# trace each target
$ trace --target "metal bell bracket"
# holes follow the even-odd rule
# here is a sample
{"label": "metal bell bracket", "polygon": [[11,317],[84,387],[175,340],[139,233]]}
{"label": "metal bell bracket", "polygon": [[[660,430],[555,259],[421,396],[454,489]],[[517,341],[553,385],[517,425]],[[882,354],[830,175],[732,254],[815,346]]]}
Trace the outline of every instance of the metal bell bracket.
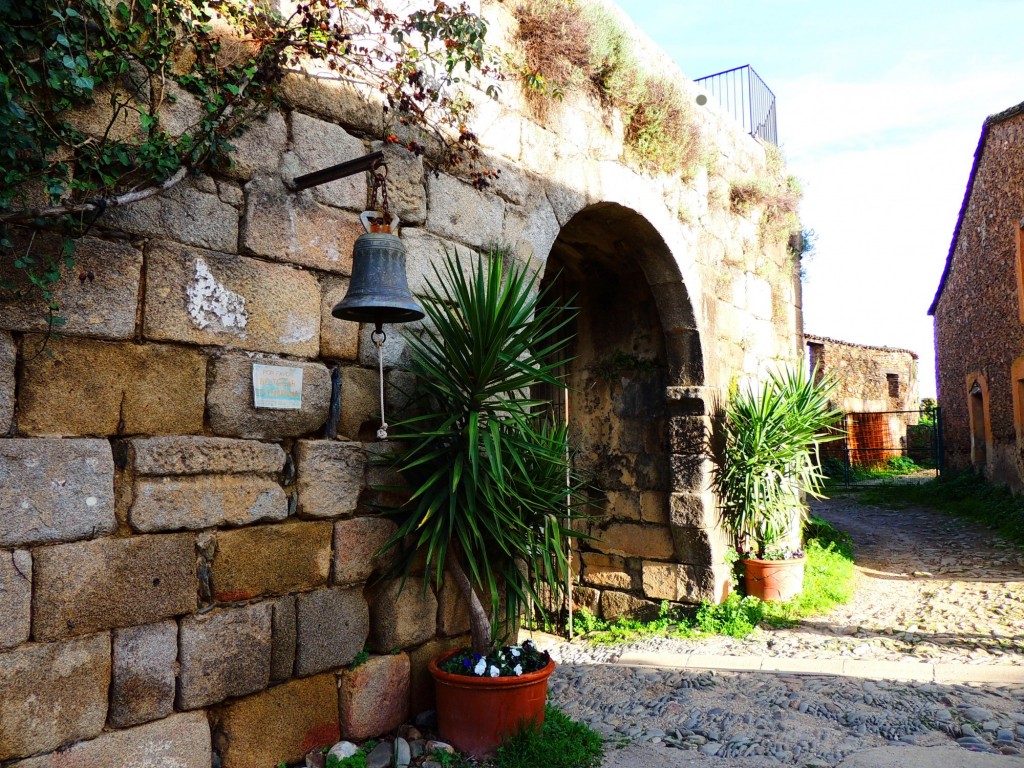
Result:
{"label": "metal bell bracket", "polygon": [[392,215],[390,222],[382,225],[376,222],[386,219],[385,214],[375,210],[367,210],[360,214],[359,218],[364,227],[365,231],[369,233],[384,231],[396,234],[399,226],[400,220],[397,214]]}

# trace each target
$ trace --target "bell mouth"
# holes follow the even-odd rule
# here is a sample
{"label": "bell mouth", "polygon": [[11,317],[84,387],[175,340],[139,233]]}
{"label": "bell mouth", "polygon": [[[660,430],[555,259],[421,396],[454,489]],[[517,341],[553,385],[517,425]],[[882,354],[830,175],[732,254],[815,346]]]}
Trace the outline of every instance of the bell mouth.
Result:
{"label": "bell mouth", "polygon": [[340,303],[332,309],[332,316],[344,320],[376,325],[385,324],[407,323],[422,319],[426,315],[420,308],[388,306],[360,307],[356,306],[344,307]]}

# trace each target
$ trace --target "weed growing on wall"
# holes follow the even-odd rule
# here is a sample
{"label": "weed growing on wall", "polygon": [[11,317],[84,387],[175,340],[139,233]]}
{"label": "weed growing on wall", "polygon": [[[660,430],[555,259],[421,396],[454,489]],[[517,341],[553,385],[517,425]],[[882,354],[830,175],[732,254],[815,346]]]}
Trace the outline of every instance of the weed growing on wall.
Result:
{"label": "weed growing on wall", "polygon": [[[766,174],[732,181],[730,185],[729,201],[731,209],[739,215],[748,215],[756,210],[760,210],[759,237],[762,244],[778,243],[783,240],[790,240],[790,253],[798,258],[804,252],[793,248],[792,236],[803,232],[797,211],[803,192],[801,184],[795,176],[785,174],[785,166],[781,151],[773,145],[765,143],[766,161]],[[804,239],[801,243],[809,243],[811,239]]]}
{"label": "weed growing on wall", "polygon": [[[700,130],[685,96],[677,83],[668,78],[644,72],[633,54],[628,33],[616,17],[603,7],[571,0],[542,0],[538,2],[522,2],[515,10],[518,27],[517,36],[524,53],[518,68],[530,93],[561,97],[570,89],[597,96],[605,105],[621,110],[625,131],[625,160],[641,171],[692,176],[704,155]],[[548,102],[541,102],[541,115]]]}

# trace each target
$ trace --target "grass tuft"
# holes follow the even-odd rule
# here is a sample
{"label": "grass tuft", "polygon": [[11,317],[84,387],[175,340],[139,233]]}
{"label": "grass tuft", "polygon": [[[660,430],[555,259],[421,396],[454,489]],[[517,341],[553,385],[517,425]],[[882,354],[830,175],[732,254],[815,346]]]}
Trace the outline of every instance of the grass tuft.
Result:
{"label": "grass tuft", "polygon": [[600,735],[585,725],[572,720],[557,709],[549,705],[545,709],[545,722],[539,729],[535,727],[524,730],[505,741],[489,765],[495,768],[593,768],[599,765],[603,757],[604,741]]}

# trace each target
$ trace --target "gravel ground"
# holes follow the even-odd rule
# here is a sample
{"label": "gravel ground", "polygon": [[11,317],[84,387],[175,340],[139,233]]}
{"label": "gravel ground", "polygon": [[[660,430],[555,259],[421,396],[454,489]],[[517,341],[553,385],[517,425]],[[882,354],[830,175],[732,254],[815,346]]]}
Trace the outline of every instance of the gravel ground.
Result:
{"label": "gravel ground", "polygon": [[973,664],[1024,664],[1024,556],[986,530],[922,509],[891,511],[860,504],[851,497],[817,503],[815,511],[854,536],[859,588],[853,602],[788,630],[759,630],[747,639],[716,638],[709,640],[649,639],[618,647],[561,644],[552,653],[562,662],[551,682],[552,700],[567,713],[624,744],[622,751],[610,747],[605,766],[688,765],[701,755],[714,768],[790,765],[834,766],[853,753],[889,745],[957,745],[970,751],[1007,755],[1024,754],[1024,686],[1007,684],[947,684],[875,681],[844,677],[647,669],[605,665],[627,650],[697,651],[705,654],[927,661]]}

